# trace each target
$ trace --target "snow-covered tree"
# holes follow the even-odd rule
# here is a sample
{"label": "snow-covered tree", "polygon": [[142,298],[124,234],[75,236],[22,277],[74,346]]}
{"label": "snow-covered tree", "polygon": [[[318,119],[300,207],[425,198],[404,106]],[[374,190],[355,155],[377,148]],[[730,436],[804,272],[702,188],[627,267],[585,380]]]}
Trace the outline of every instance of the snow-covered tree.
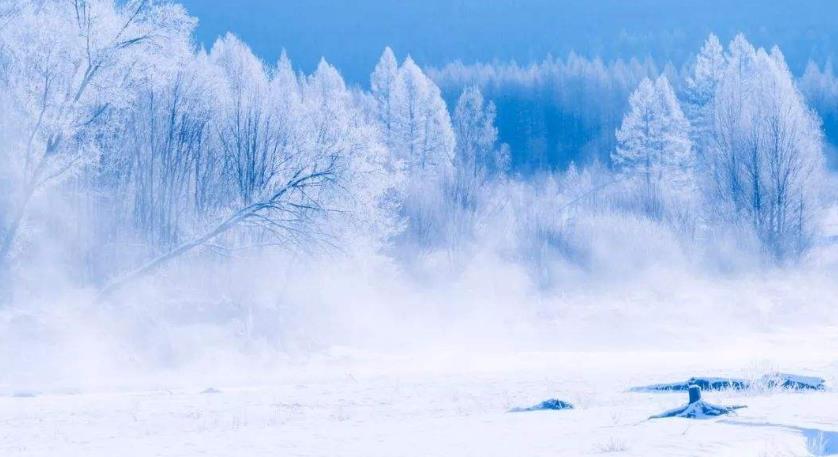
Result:
{"label": "snow-covered tree", "polygon": [[122,2],[99,0],[86,2],[22,1],[0,29],[0,59],[3,63],[2,91],[8,98],[4,115],[13,118],[19,141],[3,147],[4,163],[17,183],[0,235],[0,270],[6,266],[33,197],[36,193],[49,192],[59,182],[98,160],[104,141],[112,140],[121,127],[123,110],[128,109],[138,89],[175,63],[170,57],[179,53],[189,39],[194,23],[178,5],[137,0]]}
{"label": "snow-covered tree", "polygon": [[394,118],[392,107],[392,99],[395,94],[395,88],[398,83],[399,75],[399,66],[395,56],[391,48],[386,47],[371,76],[371,93],[375,102],[379,120],[381,124],[385,138],[391,138]]}
{"label": "snow-covered tree", "polygon": [[823,176],[824,160],[819,119],[805,104],[781,53],[776,48],[769,53],[762,49],[755,49],[740,34],[729,44],[727,68],[715,96],[713,178],[716,201],[724,209],[721,213],[731,222],[746,221],[756,232],[768,252],[779,260],[794,257],[804,251],[810,240],[817,212],[817,199]]}
{"label": "snow-covered tree", "polygon": [[838,79],[835,75],[832,62],[828,61],[821,66],[810,61],[799,82],[800,89],[806,99],[807,104],[817,111],[823,122],[823,128],[827,141],[825,142],[826,156],[838,160]]}
{"label": "snow-covered tree", "polygon": [[391,142],[397,156],[404,160],[409,170],[428,172],[432,175],[442,175],[450,172],[454,153],[455,139],[449,114],[445,103],[438,88],[422,71],[412,58],[408,57],[400,68],[399,76],[392,95],[391,110],[393,116]]}
{"label": "snow-covered tree", "polygon": [[496,109],[493,102],[486,103],[479,89],[475,86],[467,88],[460,96],[454,112],[453,121],[456,140],[455,161],[454,198],[464,206],[474,205],[474,195],[491,178],[505,173],[508,168],[509,158],[508,147],[497,145],[498,133],[495,124]]}
{"label": "snow-covered tree", "polygon": [[659,212],[661,201],[671,198],[689,198],[693,192],[692,172],[693,160],[691,145],[689,138],[689,125],[667,79],[662,76],[653,81],[647,79],[642,81],[629,100],[630,108],[616,134],[618,145],[612,156],[612,161],[616,169],[629,180],[637,182],[640,186],[645,209],[651,213]]}
{"label": "snow-covered tree", "polygon": [[459,98],[454,113],[454,126],[457,143],[455,159],[455,166],[476,177],[505,172],[508,164],[507,160],[497,148],[498,132],[495,126],[496,109],[494,103],[490,102],[486,103],[479,88],[473,86],[466,89]]}
{"label": "snow-covered tree", "polygon": [[838,78],[835,77],[833,66],[831,61],[826,62],[822,67],[814,62],[810,61],[807,65],[803,75],[800,79],[799,83],[801,91],[805,94],[809,103],[827,109],[829,104],[837,105],[833,109],[838,110],[838,82]]}
{"label": "snow-covered tree", "polygon": [[374,123],[367,122],[362,111],[364,105],[358,99],[359,95],[347,88],[337,69],[321,60],[316,72],[304,80],[303,88],[304,129],[299,136],[306,139],[305,145],[338,157],[339,171],[337,186],[333,187],[326,200],[332,219],[329,224],[346,249],[354,247],[375,249],[387,242],[400,228],[396,193],[401,187],[402,174],[390,152],[383,143]]}
{"label": "snow-covered tree", "polygon": [[450,118],[446,105],[437,86],[422,71],[412,58],[408,57],[400,67],[397,66],[395,56],[390,48],[386,48],[371,77],[371,88],[377,112],[387,144],[408,170],[415,172],[444,173],[450,170],[454,153],[455,140]]}
{"label": "snow-covered tree", "polygon": [[245,44],[230,34],[216,42],[210,53],[210,60],[219,68],[225,83],[220,99],[225,102],[217,122],[218,138],[224,154],[228,175],[236,189],[241,204],[249,204],[271,185],[277,165],[281,161],[277,129],[280,124],[275,117],[271,103],[270,83],[263,64]]}
{"label": "snow-covered tree", "polygon": [[111,199],[122,215],[131,217],[131,223],[154,249],[170,247],[181,239],[196,213],[214,207],[218,201],[212,191],[219,185],[217,178],[223,167],[223,159],[212,152],[214,103],[205,96],[218,90],[211,78],[207,78],[210,67],[197,58],[184,61],[183,68],[166,79],[150,86],[141,93],[130,111],[124,141],[102,157],[97,175],[105,202]]}
{"label": "snow-covered tree", "polygon": [[713,108],[712,104],[720,81],[725,71],[727,63],[724,54],[724,49],[716,35],[710,34],[694,61],[691,73],[686,79],[685,88],[684,111],[690,123],[690,136],[698,162],[703,167],[703,160],[712,137],[713,125]]}
{"label": "snow-covered tree", "polygon": [[452,176],[455,144],[455,137],[450,116],[439,89],[411,58],[407,58],[394,75],[395,58],[388,48],[384,53],[371,78],[372,92],[382,134],[392,157],[392,163],[398,164],[399,170],[406,178],[401,197],[402,216],[407,220],[406,236],[416,241],[427,242],[439,236],[444,217],[443,212],[445,195],[444,186]]}

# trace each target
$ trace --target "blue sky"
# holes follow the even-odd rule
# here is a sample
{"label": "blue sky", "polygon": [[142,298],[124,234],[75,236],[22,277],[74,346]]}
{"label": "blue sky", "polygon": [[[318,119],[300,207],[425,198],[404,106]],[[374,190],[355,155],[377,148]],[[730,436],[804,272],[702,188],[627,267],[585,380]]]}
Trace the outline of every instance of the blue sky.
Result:
{"label": "blue sky", "polygon": [[338,67],[350,81],[363,83],[384,46],[390,44],[401,58],[409,53],[422,65],[438,65],[458,59],[468,62],[497,59],[525,62],[541,59],[549,53],[562,56],[573,50],[585,55],[600,55],[607,58],[651,55],[659,61],[671,60],[679,64],[696,49],[710,31],[715,31],[725,41],[738,31],[744,31],[750,40],[760,45],[780,44],[794,70],[801,68],[810,56],[822,60],[832,56],[838,44],[838,1],[828,0],[789,1],[720,0],[374,0],[181,0],[191,13],[200,19],[198,39],[208,47],[219,34],[231,31],[243,38],[265,61],[274,61],[285,47],[295,64],[309,71],[323,55]]}

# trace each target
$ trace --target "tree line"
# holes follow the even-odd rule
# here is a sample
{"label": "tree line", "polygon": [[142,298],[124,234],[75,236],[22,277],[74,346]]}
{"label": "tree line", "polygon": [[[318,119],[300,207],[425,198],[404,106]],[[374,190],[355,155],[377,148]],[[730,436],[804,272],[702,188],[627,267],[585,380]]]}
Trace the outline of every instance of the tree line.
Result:
{"label": "tree line", "polygon": [[[530,97],[560,96],[577,105],[589,139],[572,138],[563,169],[549,166],[535,125],[524,126],[526,141],[509,144],[498,126],[506,115],[502,96],[474,79],[446,103],[451,84],[437,83],[409,57],[400,62],[388,47],[371,74],[369,90],[347,85],[336,68],[323,60],[310,75],[297,71],[284,53],[275,64],[266,64],[233,34],[222,37],[207,51],[194,45],[195,21],[179,4],[144,0],[27,0],[0,3],[0,243],[0,271],[8,286],[16,275],[43,262],[66,264],[74,281],[110,292],[179,258],[198,256],[215,259],[268,249],[312,251],[333,248],[395,255],[443,249],[452,252],[490,241],[485,235],[511,223],[518,241],[511,257],[533,262],[525,246],[557,244],[567,253],[582,249],[543,227],[544,219],[565,230],[581,213],[618,212],[636,215],[693,237],[719,226],[735,226],[754,234],[764,252],[777,261],[801,257],[815,236],[825,172],[820,120],[806,103],[779,50],[756,49],[739,35],[725,50],[713,35],[698,53],[682,86],[673,88],[670,73],[642,63],[589,64],[571,55],[550,78],[564,82],[549,91],[533,88]],[[573,165],[579,149],[595,149],[598,160]],[[577,121],[574,116],[550,115],[541,120],[561,127]],[[539,74],[510,69],[515,78],[536,82],[544,87]],[[598,81],[596,88],[580,83],[585,77]]]}

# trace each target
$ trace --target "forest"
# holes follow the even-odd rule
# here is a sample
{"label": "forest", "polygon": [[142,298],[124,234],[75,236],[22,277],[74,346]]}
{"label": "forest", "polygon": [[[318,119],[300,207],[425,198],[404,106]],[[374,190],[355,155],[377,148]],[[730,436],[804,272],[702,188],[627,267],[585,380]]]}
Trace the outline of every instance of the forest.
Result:
{"label": "forest", "polygon": [[[640,280],[644,272],[664,268],[707,277],[807,269],[836,238],[830,231],[836,200],[834,166],[838,139],[838,81],[829,62],[811,62],[801,76],[792,74],[780,49],[755,47],[742,34],[725,44],[712,34],[683,68],[639,59],[605,61],[573,54],[528,65],[500,62],[424,67],[386,47],[365,85],[346,84],[339,70],[323,59],[310,75],[296,69],[287,53],[274,63],[261,61],[238,37],[228,33],[206,50],[195,43],[196,21],[178,3],[114,0],[68,1],[4,1],[0,29],[0,277],[5,323],[11,330],[22,318],[42,332],[46,317],[70,313],[86,325],[101,313],[112,313],[134,325],[217,326],[241,345],[266,344],[283,349],[299,344],[312,345],[346,331],[346,313],[368,313],[369,326],[384,331],[374,317],[379,312],[456,312],[458,298],[423,295],[422,288],[443,288],[471,301],[497,294],[497,305],[514,314],[519,300],[535,303],[585,284]],[[346,289],[358,294],[348,304],[339,299]]]}

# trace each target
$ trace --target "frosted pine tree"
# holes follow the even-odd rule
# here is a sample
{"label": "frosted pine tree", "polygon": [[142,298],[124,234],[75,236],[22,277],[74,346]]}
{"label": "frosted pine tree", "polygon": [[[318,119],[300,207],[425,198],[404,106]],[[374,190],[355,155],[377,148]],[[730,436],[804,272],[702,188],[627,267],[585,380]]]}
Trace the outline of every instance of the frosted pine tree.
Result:
{"label": "frosted pine tree", "polygon": [[439,89],[422,71],[416,63],[408,56],[393,80],[393,65],[395,58],[387,50],[372,76],[373,94],[377,104],[382,132],[394,163],[399,163],[400,171],[407,177],[402,194],[402,215],[409,224],[405,234],[415,240],[428,241],[439,236],[444,195],[443,184],[452,176],[455,141],[455,137],[447,107]]}
{"label": "frosted pine tree", "polygon": [[455,138],[448,110],[438,87],[409,56],[399,68],[391,48],[386,48],[371,77],[371,91],[380,123],[380,127],[386,143],[393,153],[409,171],[443,175],[450,171],[454,155]]}
{"label": "frosted pine tree", "polygon": [[395,56],[391,48],[386,47],[371,76],[371,92],[375,101],[375,105],[385,138],[389,138],[392,128],[392,123],[393,117],[391,100],[394,94],[395,85],[398,83],[399,73],[399,67]]}
{"label": "frosted pine tree", "polygon": [[693,162],[691,144],[689,138],[689,125],[666,78],[662,76],[654,81],[644,79],[629,99],[630,108],[616,134],[618,145],[612,157],[613,164],[625,178],[639,186],[644,208],[649,213],[658,214],[663,199],[675,198],[680,200],[689,198],[693,194],[692,171]]}
{"label": "frosted pine tree", "polygon": [[692,74],[686,78],[685,89],[684,111],[691,125],[690,136],[698,162],[702,163],[712,140],[713,120],[713,101],[718,85],[724,74],[727,63],[725,59],[723,47],[715,35],[711,34],[696,57],[692,70]]}
{"label": "frosted pine tree", "polygon": [[459,98],[454,112],[453,121],[457,141],[455,153],[456,199],[466,206],[473,203],[474,195],[489,180],[502,175],[508,171],[509,161],[509,152],[507,144],[498,145],[498,131],[495,125],[496,109],[494,103],[485,101],[481,91],[475,85],[465,89]]}
{"label": "frosted pine tree", "polygon": [[404,159],[410,168],[443,176],[450,171],[454,152],[455,138],[447,108],[439,89],[422,71],[412,58],[408,57],[400,69],[399,78],[394,88],[393,105],[391,109],[393,113],[393,134]]}

